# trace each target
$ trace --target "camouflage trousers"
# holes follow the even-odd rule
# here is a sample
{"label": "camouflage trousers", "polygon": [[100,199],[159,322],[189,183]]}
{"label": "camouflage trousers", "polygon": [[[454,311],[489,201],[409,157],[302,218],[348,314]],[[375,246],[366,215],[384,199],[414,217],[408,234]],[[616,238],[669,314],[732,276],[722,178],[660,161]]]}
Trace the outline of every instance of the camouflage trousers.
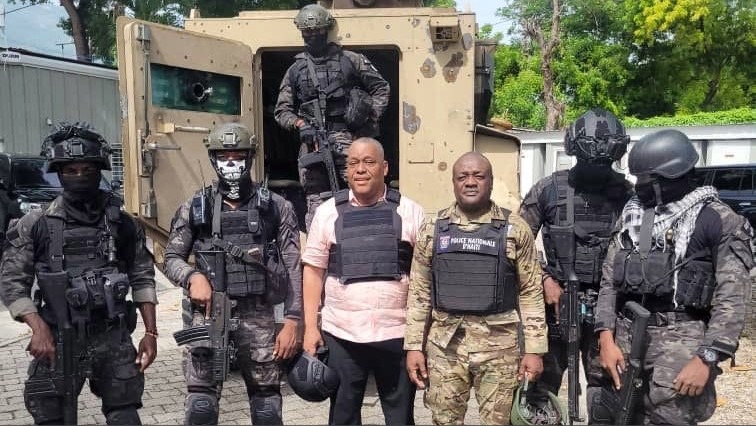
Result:
{"label": "camouflage trousers", "polygon": [[[247,389],[252,420],[254,425],[282,423],[282,399],[280,390],[281,366],[273,357],[276,330],[273,306],[245,298],[239,300],[234,312],[239,316],[239,329],[230,333],[230,339],[237,351],[237,363]],[[212,371],[213,352],[208,342],[195,342],[184,353],[183,368],[188,391],[185,403],[185,424],[217,424],[222,386],[214,381]],[[199,311],[191,312],[189,308],[190,304],[188,300],[184,300],[184,319],[185,327],[204,324],[204,313]]]}
{"label": "camouflage trousers", "polygon": [[424,396],[425,405],[432,413],[433,424],[463,424],[467,408],[471,388],[475,388],[475,395],[479,406],[480,420],[482,424],[491,424],[502,425],[510,423],[510,414],[514,392],[518,385],[517,378],[520,354],[517,338],[516,324],[512,323],[511,346],[503,349],[472,352],[467,350],[464,340],[464,335],[459,330],[444,349],[429,341],[426,348],[429,384]]}
{"label": "camouflage trousers", "polygon": [[[142,424],[137,411],[142,405],[141,399],[144,388],[144,374],[140,373],[135,361],[137,353],[130,337],[118,331],[108,331],[88,336],[85,361],[79,363],[80,379],[77,385],[77,395],[81,392],[86,378],[88,378],[91,392],[102,399],[102,411],[108,424]],[[34,419],[35,424],[63,424],[63,399],[62,390],[45,393],[32,393],[30,390],[32,382],[49,381],[53,373],[47,360],[34,359],[30,364],[24,391],[24,401],[27,409]]]}
{"label": "camouflage trousers", "polygon": [[[320,194],[331,190],[328,175],[324,165],[316,165],[307,169],[304,168],[300,169],[300,180],[306,197],[307,211],[305,218],[306,228],[309,232],[310,225],[316,208],[325,201]],[[338,132],[329,132],[329,139],[331,143],[335,144],[336,150],[334,157],[334,161],[336,166],[339,179],[339,189],[347,188],[346,167],[346,153],[352,141],[352,135],[346,131],[340,131]],[[308,153],[308,146],[303,143],[300,147],[299,157]]]}
{"label": "camouflage trousers", "polygon": [[[722,372],[718,367],[712,368],[708,383],[700,396],[682,396],[675,391],[673,381],[685,365],[694,358],[697,348],[702,344],[706,327],[703,321],[693,321],[675,322],[674,320],[664,327],[647,327],[648,347],[643,368],[643,374],[645,383],[642,402],[638,404],[633,424],[683,424],[694,425],[708,419],[713,415],[716,405],[716,392],[714,383],[716,376]],[[615,340],[625,355],[629,354],[632,337],[629,333],[631,324],[630,320],[619,318],[616,323]]]}

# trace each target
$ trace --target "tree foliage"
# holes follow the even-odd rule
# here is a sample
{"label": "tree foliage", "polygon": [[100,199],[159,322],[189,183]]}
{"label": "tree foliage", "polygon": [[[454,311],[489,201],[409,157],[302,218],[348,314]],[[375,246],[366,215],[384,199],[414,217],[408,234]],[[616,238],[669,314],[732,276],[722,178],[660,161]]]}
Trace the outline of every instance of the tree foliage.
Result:
{"label": "tree foliage", "polygon": [[[599,106],[609,109],[620,116],[645,118],[657,116],[700,117],[699,112],[749,108],[756,106],[753,83],[756,72],[756,10],[750,0],[562,0],[560,42],[551,64],[556,81],[555,94],[565,105],[565,124],[591,107]],[[527,74],[529,82],[538,77],[522,71],[527,69],[543,77],[542,65],[530,60],[538,54],[539,46],[523,35],[528,17],[544,19],[549,0],[510,0],[497,13],[514,24],[508,31],[510,38],[505,45],[499,46],[496,58],[503,60],[496,64],[497,82],[500,88],[521,85]],[[532,123],[545,122],[523,114],[521,109],[504,108],[505,105],[518,105],[533,100],[532,93],[527,90],[520,94],[507,90],[507,96],[515,96],[520,99],[498,99],[505,91],[498,89],[493,112],[505,115],[515,126],[532,127]]]}

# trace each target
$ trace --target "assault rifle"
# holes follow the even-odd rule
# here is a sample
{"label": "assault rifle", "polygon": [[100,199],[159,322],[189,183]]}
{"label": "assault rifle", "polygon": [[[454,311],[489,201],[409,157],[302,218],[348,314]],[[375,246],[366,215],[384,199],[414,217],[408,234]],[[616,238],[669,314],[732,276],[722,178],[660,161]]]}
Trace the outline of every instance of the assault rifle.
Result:
{"label": "assault rifle", "polygon": [[69,319],[69,309],[66,294],[69,283],[68,273],[64,272],[49,273],[38,272],[38,284],[45,297],[45,301],[49,304],[55,316],[57,326],[55,355],[56,359],[51,377],[46,379],[31,379],[26,382],[26,388],[29,396],[63,396],[63,424],[77,425],[78,386],[80,381],[79,349],[84,347]]}
{"label": "assault rifle", "polygon": [[642,393],[643,380],[641,376],[646,349],[646,330],[650,315],[649,311],[635,301],[630,301],[625,304],[624,311],[624,316],[633,321],[629,335],[632,340],[631,347],[626,368],[622,375],[622,383],[619,392],[619,409],[615,423],[619,425],[624,425],[631,424],[634,413],[634,409]]}
{"label": "assault rifle", "polygon": [[189,343],[209,339],[212,350],[212,369],[214,381],[219,384],[225,380],[228,374],[230,364],[236,359],[236,349],[229,337],[230,332],[238,329],[239,319],[232,317],[232,311],[237,303],[228,296],[226,289],[225,262],[226,251],[220,250],[201,251],[195,251],[196,263],[201,272],[208,277],[213,289],[211,303],[206,309],[210,309],[209,318],[205,320],[205,324],[177,331],[173,335],[176,342],[179,346]]}
{"label": "assault rifle", "polygon": [[315,130],[315,139],[312,144],[316,147],[315,151],[302,155],[298,161],[299,168],[310,168],[318,164],[322,164],[325,168],[328,177],[330,189],[330,193],[326,191],[320,194],[320,198],[324,200],[334,195],[340,188],[338,181],[338,173],[334,161],[334,157],[336,146],[330,142],[328,135],[324,114],[325,106],[325,98],[319,97],[303,104],[300,109],[300,113]]}
{"label": "assault rifle", "polygon": [[560,300],[559,326],[561,338],[567,341],[568,349],[568,408],[569,422],[571,425],[575,421],[584,421],[580,416],[579,403],[579,396],[581,391],[579,375],[581,320],[579,312],[579,282],[574,270],[575,254],[575,234],[573,224],[564,226],[552,226],[550,230],[552,239],[554,243],[559,263],[564,274],[567,279],[566,290]]}

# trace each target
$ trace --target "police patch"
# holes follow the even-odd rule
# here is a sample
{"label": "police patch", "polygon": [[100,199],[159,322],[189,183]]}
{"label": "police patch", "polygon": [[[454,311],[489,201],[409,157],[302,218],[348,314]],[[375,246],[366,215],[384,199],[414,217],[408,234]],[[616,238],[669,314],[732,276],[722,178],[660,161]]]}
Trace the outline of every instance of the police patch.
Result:
{"label": "police patch", "polygon": [[450,241],[450,236],[448,235],[443,235],[445,236],[440,236],[439,241],[439,250],[444,250],[448,249]]}

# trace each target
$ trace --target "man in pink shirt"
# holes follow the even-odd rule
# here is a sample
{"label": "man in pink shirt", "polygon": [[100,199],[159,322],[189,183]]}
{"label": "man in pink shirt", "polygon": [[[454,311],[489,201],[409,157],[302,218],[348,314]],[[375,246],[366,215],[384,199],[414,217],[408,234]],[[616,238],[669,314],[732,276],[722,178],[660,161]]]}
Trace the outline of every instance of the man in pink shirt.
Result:
{"label": "man in pink shirt", "polygon": [[[329,350],[328,365],[339,374],[341,383],[337,393],[331,397],[329,424],[361,424],[361,409],[369,372],[374,374],[386,424],[414,424],[413,412],[415,389],[406,372],[403,346],[409,271],[416,234],[424,216],[423,207],[385,186],[384,179],[389,169],[380,142],[370,138],[360,138],[353,142],[347,153],[347,177],[351,190],[342,190],[318,208],[313,219],[302,259],[303,263],[305,331],[303,349],[313,355],[319,346],[326,345]],[[318,308],[322,299],[322,335],[318,328]]]}

